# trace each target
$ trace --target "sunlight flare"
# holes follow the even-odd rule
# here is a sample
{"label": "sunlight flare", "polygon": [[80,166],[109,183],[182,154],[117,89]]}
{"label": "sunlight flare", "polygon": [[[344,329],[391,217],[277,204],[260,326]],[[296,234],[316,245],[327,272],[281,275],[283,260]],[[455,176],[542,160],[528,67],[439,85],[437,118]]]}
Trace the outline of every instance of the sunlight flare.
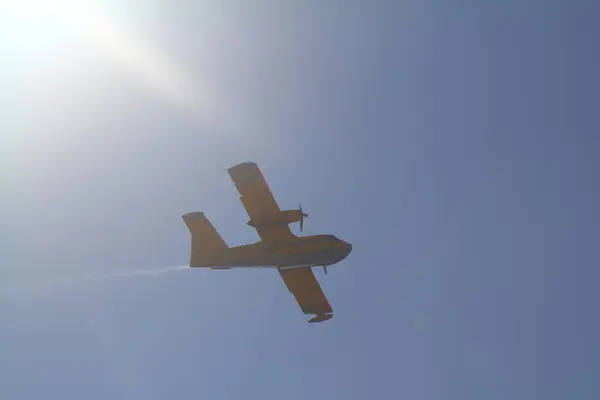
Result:
{"label": "sunlight flare", "polygon": [[5,34],[17,52],[43,52],[51,58],[62,51],[70,40],[78,40],[110,59],[115,67],[156,92],[169,101],[203,119],[214,118],[218,115],[221,108],[221,102],[216,90],[210,88],[208,82],[198,79],[197,74],[193,75],[171,59],[158,48],[142,38],[133,34],[89,2],[69,0],[9,0],[0,7],[1,20]]}

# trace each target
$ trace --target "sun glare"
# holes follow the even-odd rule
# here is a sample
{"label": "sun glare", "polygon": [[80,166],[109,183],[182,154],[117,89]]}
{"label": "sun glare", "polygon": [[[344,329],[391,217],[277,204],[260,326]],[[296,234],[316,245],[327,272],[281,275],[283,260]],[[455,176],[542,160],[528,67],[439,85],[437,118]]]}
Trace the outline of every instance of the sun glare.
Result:
{"label": "sun glare", "polygon": [[7,44],[8,55],[18,68],[42,68],[50,62],[60,61],[62,55],[69,50],[76,41],[80,44],[110,60],[113,66],[157,93],[167,100],[203,119],[214,119],[220,107],[218,93],[210,88],[208,83],[191,74],[142,37],[138,37],[101,10],[95,3],[83,0],[0,0],[0,39]]}
{"label": "sun glare", "polygon": [[3,44],[11,50],[10,57],[20,60],[38,62],[41,57],[64,50],[68,45],[70,40],[75,38],[75,34],[68,22],[69,16],[69,1],[33,0],[5,0],[0,2],[0,29]]}

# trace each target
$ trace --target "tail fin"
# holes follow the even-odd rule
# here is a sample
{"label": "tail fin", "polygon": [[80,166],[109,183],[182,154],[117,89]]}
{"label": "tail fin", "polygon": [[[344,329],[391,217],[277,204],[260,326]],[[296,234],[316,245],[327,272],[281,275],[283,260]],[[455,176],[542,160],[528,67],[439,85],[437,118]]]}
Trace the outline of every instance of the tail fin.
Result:
{"label": "tail fin", "polygon": [[211,259],[215,259],[214,254],[229,248],[225,242],[209,220],[205,216],[203,212],[193,212],[182,215],[182,217],[191,233],[191,248],[190,267],[201,266],[209,266]]}

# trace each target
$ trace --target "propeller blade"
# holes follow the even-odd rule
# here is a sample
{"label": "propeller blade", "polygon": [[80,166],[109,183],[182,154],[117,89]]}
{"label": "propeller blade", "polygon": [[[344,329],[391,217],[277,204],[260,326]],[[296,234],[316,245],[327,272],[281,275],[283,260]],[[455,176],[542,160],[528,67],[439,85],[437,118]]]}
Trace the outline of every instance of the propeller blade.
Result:
{"label": "propeller blade", "polygon": [[301,205],[299,201],[299,205],[300,221],[300,231],[304,230],[303,229],[303,226],[304,218],[309,216],[307,215],[309,214],[304,213]]}

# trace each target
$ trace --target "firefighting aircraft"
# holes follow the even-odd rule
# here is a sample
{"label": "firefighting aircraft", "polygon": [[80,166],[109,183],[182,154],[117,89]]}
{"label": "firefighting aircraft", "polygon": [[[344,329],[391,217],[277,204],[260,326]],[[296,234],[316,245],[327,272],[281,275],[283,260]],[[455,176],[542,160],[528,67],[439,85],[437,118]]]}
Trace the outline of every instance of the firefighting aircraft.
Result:
{"label": "firefighting aircraft", "polygon": [[217,269],[272,267],[277,269],[288,289],[294,296],[304,314],[317,314],[307,322],[312,323],[326,321],[333,317],[333,311],[312,270],[316,266],[323,266],[326,274],[328,265],[334,264],[349,256],[353,246],[331,235],[318,235],[299,237],[293,234],[289,227],[290,223],[299,222],[302,231],[304,218],[309,216],[302,209],[282,211],[277,204],[258,166],[252,162],[245,162],[229,168],[228,172],[240,195],[240,199],[250,218],[246,224],[256,229],[261,240],[252,244],[233,247],[228,246],[203,212],[191,212],[182,216],[191,234],[191,252],[190,267]]}

